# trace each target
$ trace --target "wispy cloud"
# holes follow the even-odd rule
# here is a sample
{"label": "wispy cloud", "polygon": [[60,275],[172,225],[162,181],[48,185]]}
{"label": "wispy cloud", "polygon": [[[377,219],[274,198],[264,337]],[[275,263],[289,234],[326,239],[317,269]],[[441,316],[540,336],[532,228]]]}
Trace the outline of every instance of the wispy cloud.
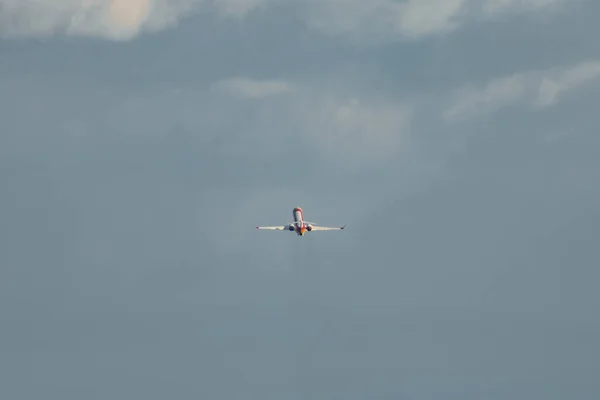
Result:
{"label": "wispy cloud", "polygon": [[4,0],[1,4],[0,21],[0,32],[3,37],[44,36],[59,34],[78,36],[94,36],[103,37],[115,40],[125,40],[130,39],[138,35],[142,29],[160,29],[175,22],[185,13],[191,10],[199,3],[195,0],[188,0],[172,5],[165,1],[154,2],[150,0],[42,0],[38,1],[28,0]]}
{"label": "wispy cloud", "polygon": [[577,89],[586,83],[590,83],[596,80],[600,80],[600,61],[594,61],[584,62],[570,68],[558,71],[548,74],[542,78],[540,82],[535,104],[539,107],[545,107],[554,105],[559,101],[559,97],[563,94]]}
{"label": "wispy cloud", "polygon": [[409,105],[399,103],[386,99],[357,96],[334,95],[315,92],[303,99],[304,107],[298,107],[305,110],[302,118],[304,122],[299,121],[306,139],[326,158],[334,158],[340,160],[349,159],[353,165],[362,165],[376,161],[382,161],[398,153],[408,141],[411,124],[411,110]]}
{"label": "wispy cloud", "polygon": [[[226,16],[244,17],[257,8],[282,4],[276,0],[3,0],[0,4],[2,8],[0,14],[0,37],[11,37],[65,35],[101,37],[113,40],[130,40],[145,31],[156,31],[168,28],[195,12],[206,10],[215,10]],[[365,41],[394,39],[400,37],[419,38],[451,31],[463,24],[471,17],[476,17],[483,8],[483,15],[495,15],[517,11],[538,11],[560,4],[566,4],[566,0],[409,0],[405,1],[389,0],[308,0],[285,3],[290,7],[294,8],[308,26],[330,35],[343,36]]]}
{"label": "wispy cloud", "polygon": [[288,159],[288,154],[302,162],[303,154],[309,159],[318,162],[334,162],[341,167],[353,169],[378,165],[402,152],[409,145],[413,112],[410,100],[400,101],[366,90],[352,87],[353,78],[344,76],[338,86],[329,79],[330,86],[324,85],[322,80],[289,82],[285,80],[255,80],[244,76],[216,81],[208,90],[201,85],[192,85],[176,90],[168,85],[159,84],[134,93],[118,94],[118,99],[103,111],[103,118],[113,131],[127,133],[136,132],[158,136],[167,135],[175,129],[183,129],[197,133],[211,142],[221,135],[228,136],[218,139],[219,151],[244,158],[269,159],[273,160]]}
{"label": "wispy cloud", "polygon": [[267,97],[285,93],[293,90],[293,85],[287,82],[274,80],[258,80],[242,77],[234,77],[215,82],[212,86],[213,91],[224,92],[238,97],[255,99]]}
{"label": "wispy cloud", "polygon": [[300,82],[292,85],[283,81],[265,81],[257,82],[243,78],[233,78],[217,82],[214,86],[247,100],[286,92],[290,95],[270,103],[268,108],[251,100],[244,104],[235,104],[238,115],[245,115],[247,119],[244,124],[244,135],[236,143],[235,147],[243,154],[251,153],[261,157],[271,156],[288,152],[290,143],[296,143],[309,152],[311,158],[327,160],[335,160],[348,167],[358,167],[385,160],[399,152],[407,142],[409,136],[411,116],[411,109],[409,105],[373,94],[353,92],[349,89],[339,89],[320,86],[316,83]]}
{"label": "wispy cloud", "polygon": [[483,11],[487,14],[493,14],[511,12],[530,12],[545,9],[550,9],[553,7],[566,5],[568,3],[574,4],[573,3],[582,0],[485,0],[484,2]]}
{"label": "wispy cloud", "polygon": [[538,108],[545,108],[555,105],[559,100],[561,95],[579,88],[583,85],[600,79],[600,61],[587,61],[571,66],[538,71],[530,71],[492,80],[482,88],[472,87],[463,89],[456,95],[452,105],[445,110],[444,117],[450,120],[494,112],[502,108],[513,105],[521,105]]}
{"label": "wispy cloud", "polygon": [[183,18],[204,9],[215,8],[222,14],[241,17],[261,4],[264,0],[219,0],[215,1],[203,0],[1,0],[0,5],[0,37],[38,37],[58,35],[100,37],[112,40],[130,41],[145,31],[159,31],[173,26]]}
{"label": "wispy cloud", "polygon": [[[373,93],[354,92],[346,86],[353,79],[344,80],[343,88],[336,86],[336,79],[330,80],[331,86],[306,81],[294,83],[284,80],[260,80],[237,76],[217,81],[211,85],[211,93],[222,93],[246,100],[255,100],[283,94],[289,95],[270,104],[268,109],[251,101],[245,106],[237,104],[236,107],[243,107],[243,113],[250,116],[251,122],[245,124],[246,136],[238,143],[245,154],[251,147],[256,151],[252,154],[267,155],[263,152],[286,152],[290,137],[300,140],[303,146],[319,157],[338,160],[346,165],[358,166],[386,159],[398,153],[408,141],[411,122],[412,111],[410,105],[377,95]],[[273,137],[265,137],[266,132],[270,132]]]}
{"label": "wispy cloud", "polygon": [[259,7],[267,5],[268,0],[217,0],[213,3],[221,13],[225,15],[230,16],[241,18],[247,16],[250,12],[259,8]]}
{"label": "wispy cloud", "polygon": [[325,0],[327,1],[309,2],[307,22],[311,27],[331,35],[348,35],[360,39],[368,39],[375,38],[376,40],[399,36],[420,37],[453,29],[457,23],[457,17],[466,4],[467,0],[410,0],[406,2],[400,2],[392,0],[374,0],[370,1],[352,0]]}
{"label": "wispy cloud", "polygon": [[535,89],[534,75],[530,73],[524,73],[511,76],[494,79],[482,88],[474,87],[470,86],[459,90],[454,99],[453,104],[444,111],[444,117],[447,119],[457,119],[462,117],[485,113],[489,113],[512,104],[523,101],[525,97],[534,93]]}
{"label": "wispy cloud", "polygon": [[360,41],[371,41],[392,40],[400,38],[409,38],[414,39],[448,33],[475,19],[495,17],[521,12],[537,12],[556,9],[556,6],[585,0],[420,0],[399,1],[395,0],[373,0],[369,1],[353,0],[315,0],[302,3],[308,25],[327,34],[338,36],[347,36]]}

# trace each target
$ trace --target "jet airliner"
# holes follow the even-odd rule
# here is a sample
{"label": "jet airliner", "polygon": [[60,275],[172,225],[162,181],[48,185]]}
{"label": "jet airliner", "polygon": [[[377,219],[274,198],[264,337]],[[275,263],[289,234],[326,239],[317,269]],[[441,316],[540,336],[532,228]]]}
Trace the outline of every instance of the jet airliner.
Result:
{"label": "jet airliner", "polygon": [[294,222],[281,226],[257,226],[256,229],[263,230],[267,230],[288,231],[295,232],[299,236],[304,236],[305,232],[320,231],[342,230],[347,226],[345,225],[338,227],[326,227],[320,226],[312,222],[308,222],[304,220],[304,215],[302,209],[298,207],[293,209],[293,214]]}

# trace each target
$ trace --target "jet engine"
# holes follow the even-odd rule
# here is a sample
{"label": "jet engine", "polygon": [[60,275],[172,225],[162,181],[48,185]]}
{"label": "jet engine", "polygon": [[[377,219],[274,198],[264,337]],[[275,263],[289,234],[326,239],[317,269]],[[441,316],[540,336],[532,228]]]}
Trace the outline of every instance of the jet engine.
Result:
{"label": "jet engine", "polygon": [[312,225],[308,224],[306,227],[306,228],[308,232],[312,231],[313,228]]}
{"label": "jet engine", "polygon": [[296,228],[292,225],[289,225],[288,228],[289,231],[294,231],[295,229]]}

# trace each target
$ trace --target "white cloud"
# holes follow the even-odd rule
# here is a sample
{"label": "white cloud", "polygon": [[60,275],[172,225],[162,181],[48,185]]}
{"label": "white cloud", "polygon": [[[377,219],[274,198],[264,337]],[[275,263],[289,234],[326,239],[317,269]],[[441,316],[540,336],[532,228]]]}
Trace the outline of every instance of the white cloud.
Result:
{"label": "white cloud", "polygon": [[0,17],[0,32],[3,37],[22,36],[47,36],[57,34],[62,34],[78,36],[96,36],[109,38],[115,40],[126,40],[136,36],[143,28],[156,29],[172,24],[185,12],[191,10],[197,1],[191,0],[171,5],[166,2],[159,2],[155,3],[149,0],[4,0]]}
{"label": "white cloud", "polygon": [[583,62],[570,68],[555,72],[543,77],[539,85],[538,92],[535,104],[539,107],[544,107],[551,106],[557,103],[561,94],[580,88],[584,84],[593,82],[595,80],[600,80],[600,61]]}
{"label": "white cloud", "polygon": [[406,4],[402,14],[399,19],[400,23],[400,31],[406,35],[411,36],[419,36],[439,32],[444,32],[455,28],[458,23],[457,19],[466,4],[466,0],[410,0]]}
{"label": "white cloud", "polygon": [[[244,158],[263,159],[287,159],[287,153],[296,162],[324,161],[337,163],[340,168],[360,168],[384,162],[404,151],[410,140],[412,104],[387,98],[379,94],[347,87],[352,77],[341,78],[339,87],[329,79],[325,80],[332,86],[321,85],[323,81],[290,83],[284,80],[256,80],[240,77],[216,81],[208,90],[202,85],[191,85],[175,90],[171,85],[158,84],[133,92],[126,89],[122,92],[115,89],[114,97],[119,99],[98,112],[107,129],[125,134],[166,135],[174,129],[196,132],[209,142],[220,142],[220,151]],[[222,133],[231,139],[220,140]]]}
{"label": "white cloud", "polygon": [[472,19],[493,17],[520,12],[537,12],[554,9],[559,5],[566,5],[568,0],[407,0],[403,1],[393,0],[315,0],[298,3],[303,9],[308,25],[327,34],[337,36],[348,36],[361,41],[386,40],[400,38],[419,38],[451,32]]}
{"label": "white cloud", "polygon": [[454,119],[469,115],[485,113],[489,113],[512,104],[520,102],[529,94],[533,92],[531,85],[532,81],[532,74],[524,73],[526,74],[517,74],[512,76],[494,79],[482,88],[469,87],[461,89],[455,97],[453,104],[445,110],[444,115],[445,119]]}
{"label": "white cloud", "polygon": [[369,1],[357,0],[326,0],[326,1],[309,2],[307,21],[310,26],[331,35],[348,35],[356,37],[358,35],[380,38],[392,36],[404,36],[417,37],[446,31],[455,27],[457,23],[456,18],[467,2],[466,0],[410,0],[406,2],[400,2],[392,0],[373,0]]}
{"label": "white cloud", "polygon": [[[279,0],[2,0],[0,16],[0,37],[65,35],[102,37],[113,40],[130,40],[145,31],[157,31],[173,26],[181,19],[194,13],[209,9],[216,10],[223,15],[241,18],[260,7],[278,4]],[[491,15],[516,11],[538,11],[559,4],[566,4],[566,0],[371,0],[322,0],[286,1],[287,6],[294,7],[308,25],[327,34],[348,36],[358,40],[373,40],[403,37],[415,38],[448,32],[463,24],[468,16],[476,16],[478,6],[482,5],[484,14]]]}
{"label": "white cloud", "polygon": [[212,85],[212,89],[218,92],[225,92],[243,98],[263,98],[285,93],[293,90],[293,86],[286,82],[274,80],[258,80],[242,77],[235,77],[216,82]]}
{"label": "white cloud", "polygon": [[215,2],[208,0],[1,0],[0,5],[0,37],[40,37],[61,34],[73,36],[88,36],[99,37],[115,40],[131,40],[144,31],[157,31],[173,26],[181,19],[207,7],[216,7],[221,13],[234,16],[242,16],[259,5],[263,0],[219,0]]}
{"label": "white cloud", "polygon": [[[549,8],[567,4],[567,0],[485,0],[483,9],[485,13],[490,14],[513,12],[532,12],[540,10],[544,8],[551,9]],[[572,4],[575,0],[568,0],[568,2]]]}
{"label": "white cloud", "polygon": [[445,110],[444,117],[449,120],[485,113],[490,113],[511,105],[523,105],[538,108],[544,108],[552,106],[558,102],[561,95],[579,88],[583,85],[600,79],[600,61],[587,61],[567,67],[521,73],[506,77],[494,79],[482,88],[471,87],[460,90],[454,100],[452,105]]}
{"label": "white cloud", "polygon": [[222,14],[236,17],[241,18],[247,15],[251,12],[266,4],[268,0],[216,0],[214,4]]}
{"label": "white cloud", "polygon": [[353,164],[359,165],[389,158],[398,153],[407,142],[410,129],[411,112],[408,106],[385,99],[377,99],[355,96],[340,96],[324,94],[316,92],[306,98],[302,116],[303,122],[299,121],[304,134],[308,139],[324,157],[342,160],[347,159]]}
{"label": "white cloud", "polygon": [[332,88],[305,83],[291,84],[284,81],[256,81],[244,78],[237,77],[216,82],[213,87],[247,100],[265,97],[283,93],[289,93],[284,97],[275,99],[266,105],[249,100],[246,105],[236,104],[236,114],[245,116],[243,135],[230,150],[240,154],[250,154],[265,157],[288,152],[292,143],[298,143],[305,149],[324,159],[337,160],[342,164],[357,166],[384,160],[400,151],[407,141],[410,128],[411,111],[409,106],[384,98],[363,93],[357,94],[348,89]]}

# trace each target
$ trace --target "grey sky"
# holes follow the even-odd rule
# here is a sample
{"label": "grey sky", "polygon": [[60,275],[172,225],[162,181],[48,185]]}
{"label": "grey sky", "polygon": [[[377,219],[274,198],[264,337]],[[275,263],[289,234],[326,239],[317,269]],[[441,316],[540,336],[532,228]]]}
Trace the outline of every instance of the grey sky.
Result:
{"label": "grey sky", "polygon": [[[230,0],[144,0],[48,1],[1,0],[0,5],[0,273],[0,396],[9,400],[52,399],[395,399],[586,400],[600,397],[599,247],[600,205],[600,147],[598,103],[600,99],[600,3],[590,0],[324,0],[320,1]],[[302,206],[308,220],[328,225],[349,224],[344,232],[305,235],[254,231],[255,225],[288,223],[294,206]]]}

